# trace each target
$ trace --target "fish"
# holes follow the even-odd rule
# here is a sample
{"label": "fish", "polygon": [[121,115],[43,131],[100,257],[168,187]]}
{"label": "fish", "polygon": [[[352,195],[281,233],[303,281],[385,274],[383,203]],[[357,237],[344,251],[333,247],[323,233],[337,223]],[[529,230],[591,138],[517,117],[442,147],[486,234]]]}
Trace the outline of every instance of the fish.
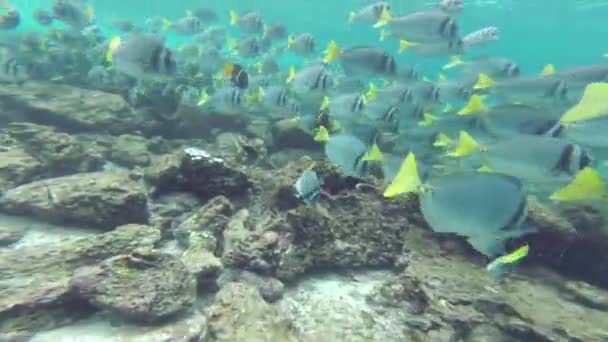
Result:
{"label": "fish", "polygon": [[22,84],[30,78],[26,67],[20,63],[18,59],[9,52],[5,50],[4,57],[0,66],[0,82],[5,83],[9,83]]}
{"label": "fish", "polygon": [[49,26],[53,24],[53,17],[50,12],[47,11],[39,8],[34,11],[33,16],[35,20],[39,25],[44,26]]}
{"label": "fish", "polygon": [[527,216],[527,199],[521,181],[515,177],[498,173],[466,172],[457,172],[442,176],[432,177],[423,184],[418,174],[416,157],[411,152],[403,162],[398,174],[384,192],[384,197],[393,198],[405,193],[418,192],[421,211],[425,220],[434,231],[440,233],[453,233],[465,237],[474,249],[488,257],[492,257],[504,253],[504,240],[520,237],[531,231],[524,223]]}
{"label": "fish", "polygon": [[126,19],[113,19],[111,25],[119,31],[123,33],[128,33],[134,30],[135,26],[130,20]]}
{"label": "fish", "polygon": [[496,42],[500,39],[500,32],[498,28],[494,26],[488,26],[472,32],[464,36],[462,40],[465,50],[468,50],[472,47],[485,45]]}
{"label": "fish", "polygon": [[106,60],[113,63],[117,70],[137,79],[163,79],[175,75],[177,70],[177,64],[174,59],[172,51],[164,46],[164,42],[162,38],[152,34],[136,34],[129,37],[123,41],[118,37],[111,38],[106,56]]}
{"label": "fish", "polygon": [[345,119],[357,117],[360,113],[364,111],[366,106],[367,101],[364,95],[357,93],[351,93],[349,94],[339,94],[331,99],[327,96],[324,98],[320,106],[320,110],[328,109],[331,116],[339,120],[343,118]]}
{"label": "fish", "polygon": [[552,77],[536,76],[516,77],[498,81],[494,80],[486,74],[482,73],[478,76],[478,81],[473,87],[473,89],[487,91],[508,102],[519,102],[531,104],[540,103],[568,103],[570,100],[568,96],[569,87],[565,80]]}
{"label": "fish", "polygon": [[332,80],[325,64],[311,64],[296,72],[294,68],[290,68],[290,72],[287,81],[295,92],[297,95],[305,97],[310,94],[323,96],[326,91],[332,87]]}
{"label": "fish", "polygon": [[322,184],[317,175],[316,172],[309,169],[306,169],[298,179],[295,184],[296,196],[308,205],[310,205],[317,201],[321,192],[321,186]]}
{"label": "fish", "polygon": [[379,1],[368,5],[356,11],[350,12],[348,20],[349,24],[373,24],[379,21],[383,12],[388,10],[390,13],[391,7],[389,2]]}
{"label": "fish", "polygon": [[249,34],[259,34],[263,33],[264,25],[261,17],[259,13],[254,11],[245,13],[241,15],[237,14],[235,11],[231,10],[229,14],[230,14],[230,24],[233,26],[238,26],[240,30],[244,33]]}
{"label": "fish", "polygon": [[415,55],[427,57],[440,56],[450,56],[463,54],[465,51],[463,40],[444,41],[429,43],[413,43],[406,40],[401,40],[400,43],[399,53],[402,53],[407,50],[412,51]]}
{"label": "fish", "polygon": [[386,25],[390,28],[388,32],[389,36],[400,40],[404,40],[417,43],[432,43],[442,41],[456,41],[461,40],[459,33],[459,27],[455,20],[449,15],[442,11],[438,10],[422,11],[416,12],[399,17],[393,17],[385,10],[380,20],[375,26],[380,27]]}
{"label": "fish", "polygon": [[540,106],[534,106],[523,104],[507,104],[494,107],[479,115],[478,121],[478,127],[489,134],[496,138],[505,139],[519,135],[543,135],[549,133],[555,126],[559,124],[562,113],[560,111]]}
{"label": "fish", "polygon": [[463,0],[439,0],[438,7],[439,9],[452,16],[460,14],[463,8]]}
{"label": "fish", "polygon": [[226,86],[216,90],[212,95],[207,94],[205,90],[202,91],[197,105],[200,107],[209,108],[216,111],[231,113],[239,112],[243,110],[245,105],[244,94],[242,90],[236,87]]}
{"label": "fish", "polygon": [[586,167],[594,164],[594,159],[590,152],[582,146],[548,136],[522,135],[499,141],[488,146],[483,146],[468,134],[461,135],[459,145],[449,154],[455,157],[463,157],[475,153],[479,153],[485,167],[488,167],[492,170],[513,176],[526,181],[540,184],[568,182],[581,170]]}
{"label": "fish", "polygon": [[54,0],[52,11],[54,19],[61,21],[76,29],[82,29],[87,26],[92,24],[95,17],[94,10],[91,5],[84,5],[80,0]]}
{"label": "fish", "polygon": [[288,42],[287,48],[297,54],[301,56],[309,56],[315,52],[316,46],[315,40],[313,35],[309,33],[305,33],[289,37]]}
{"label": "fish", "polygon": [[239,64],[226,64],[223,71],[225,76],[229,77],[233,85],[233,86],[237,87],[241,89],[247,89],[249,82],[249,76],[246,70]]}
{"label": "fish", "polygon": [[276,23],[271,25],[264,28],[264,32],[263,37],[267,39],[270,39],[271,41],[284,39],[288,38],[288,31],[284,24],[278,23]]}
{"label": "fish", "polygon": [[464,61],[458,56],[452,57],[449,63],[443,66],[442,69],[447,70],[455,68],[463,69],[466,74],[477,75],[482,73],[487,75],[493,79],[502,79],[516,77],[520,76],[521,72],[518,64],[512,60],[507,58],[496,56],[489,56],[484,56],[478,57],[468,61]]}
{"label": "fish", "polygon": [[260,47],[258,39],[255,37],[248,37],[241,40],[237,43],[236,49],[240,57],[247,58],[253,58],[259,56],[260,52]]}
{"label": "fish", "polygon": [[5,30],[11,30],[16,28],[19,26],[21,17],[19,12],[5,0],[0,0],[0,8],[5,11],[0,16],[0,29]]}
{"label": "fish", "polygon": [[201,31],[201,23],[199,18],[190,14],[190,15],[180,19],[175,22],[172,22],[166,19],[163,20],[163,28],[166,30],[171,29],[176,33],[182,35],[193,35]]}
{"label": "fish", "polygon": [[548,197],[552,200],[560,202],[579,202],[606,199],[606,186],[605,181],[596,169],[590,167],[586,167],[580,171],[572,181],[556,191]]}
{"label": "fish", "polygon": [[203,44],[209,44],[214,45],[214,47],[219,49],[223,46],[226,41],[226,37],[227,35],[225,27],[211,26],[213,27],[209,27],[202,32],[197,34],[193,36],[193,40],[198,43]]}
{"label": "fish", "polygon": [[335,60],[339,61],[346,74],[352,74],[382,76],[395,76],[397,72],[397,66],[394,57],[382,48],[368,47],[355,47],[344,49],[339,48],[335,41],[331,41],[328,45],[326,55],[324,59],[324,63],[330,63]]}
{"label": "fish", "polygon": [[326,157],[334,164],[340,167],[341,169],[346,175],[356,177],[363,177],[368,175],[370,171],[370,162],[380,159],[379,157],[374,155],[370,155],[367,146],[360,140],[358,138],[351,135],[340,134],[331,136],[324,147]]}

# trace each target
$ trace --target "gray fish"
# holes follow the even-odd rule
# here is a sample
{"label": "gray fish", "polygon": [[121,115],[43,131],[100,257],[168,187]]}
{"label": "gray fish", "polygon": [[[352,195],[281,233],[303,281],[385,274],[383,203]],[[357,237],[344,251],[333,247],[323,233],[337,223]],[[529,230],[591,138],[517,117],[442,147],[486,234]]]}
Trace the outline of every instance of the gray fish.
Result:
{"label": "gray fish", "polygon": [[381,15],[384,11],[390,11],[391,7],[388,2],[379,1],[368,5],[361,9],[355,12],[351,12],[349,15],[349,23],[359,23],[374,24],[380,19]]}
{"label": "gray fish", "polygon": [[315,40],[312,34],[308,33],[304,33],[298,35],[289,37],[288,42],[288,49],[301,56],[309,56],[315,52],[316,46]]}
{"label": "gray fish", "polygon": [[249,37],[243,39],[238,42],[237,49],[239,55],[244,58],[250,58],[257,57],[260,53],[260,48],[259,43],[256,37]]}
{"label": "gray fish", "polygon": [[541,135],[546,133],[552,129],[558,123],[560,118],[563,113],[561,111],[555,110],[549,108],[532,106],[523,104],[511,104],[507,105],[503,105],[491,108],[485,113],[479,116],[478,121],[480,128],[494,137],[503,139],[522,134],[527,135]]}
{"label": "gray fish", "polygon": [[342,134],[331,136],[329,140],[325,145],[325,153],[328,159],[334,164],[341,168],[346,175],[358,177],[365,176],[369,173],[369,168],[368,162],[363,159],[367,150],[366,145],[359,139],[351,135]]}
{"label": "gray fish", "polygon": [[53,4],[53,18],[63,22],[77,29],[81,29],[91,24],[94,18],[94,14],[91,5],[84,5],[80,0],[55,0]]}
{"label": "gray fish", "polygon": [[218,14],[213,10],[206,8],[197,8],[192,11],[192,15],[196,17],[202,22],[207,23],[214,22],[218,20]]}
{"label": "gray fish", "polygon": [[399,17],[391,18],[388,22],[389,32],[391,37],[418,43],[429,43],[441,41],[456,41],[460,40],[458,24],[451,16],[441,11],[421,11]]}
{"label": "gray fish", "polygon": [[321,182],[315,172],[311,170],[307,169],[301,175],[296,182],[295,186],[296,192],[296,196],[303,201],[308,205],[313,204],[318,198],[320,194],[321,190]]}
{"label": "gray fish", "polygon": [[353,47],[341,50],[334,44],[330,43],[328,50],[328,55],[325,61],[330,62],[335,59],[339,61],[346,74],[352,75],[393,76],[397,75],[397,66],[394,57],[385,50],[381,48],[361,46],[362,47]]}
{"label": "gray fish", "polygon": [[133,35],[122,42],[117,46],[111,47],[109,53],[112,57],[112,61],[118,70],[128,75],[138,79],[155,79],[164,78],[176,74],[177,65],[171,50],[165,47],[163,39],[155,35],[149,34]]}
{"label": "gray fish", "polygon": [[187,16],[180,19],[173,23],[165,20],[163,24],[165,28],[174,30],[176,34],[187,35],[193,35],[201,31],[201,22],[197,17],[193,16]]}
{"label": "gray fish", "polygon": [[325,64],[312,64],[312,63],[289,77],[288,81],[297,95],[307,97],[305,96],[312,93],[315,94],[324,94],[326,90],[332,87],[332,81]]}
{"label": "gray fish", "polygon": [[0,82],[9,83],[15,83],[20,84],[24,82],[29,79],[29,76],[25,66],[19,63],[19,62],[16,58],[11,56],[9,53],[5,53],[5,57],[0,65]]}
{"label": "gray fish", "polygon": [[234,11],[230,11],[231,25],[234,26],[238,26],[243,33],[252,34],[258,34],[263,32],[264,26],[263,22],[259,13],[254,11],[255,12],[248,12],[240,16]]}
{"label": "gray fish", "polygon": [[288,33],[287,29],[284,24],[277,23],[265,28],[264,33],[264,38],[266,38],[272,40],[279,40],[284,39],[288,37]]}
{"label": "gray fish", "polygon": [[527,216],[527,200],[520,181],[514,177],[495,173],[458,173],[432,179],[428,183],[430,190],[420,195],[420,202],[421,210],[425,219],[436,233],[453,233],[466,237],[468,241],[477,251],[491,257],[504,252],[503,242],[509,238],[514,238],[524,235],[527,231],[522,225]]}
{"label": "gray fish", "polygon": [[458,58],[453,58],[451,63],[445,66],[444,69],[450,69],[456,67],[462,68],[465,73],[476,76],[483,73],[495,79],[502,79],[520,76],[520,68],[515,62],[507,58],[495,56],[483,56],[467,61],[462,61]]}
{"label": "gray fish", "polygon": [[48,26],[52,24],[53,22],[53,16],[48,11],[41,9],[36,9],[33,14],[34,18],[39,25],[44,26]]}

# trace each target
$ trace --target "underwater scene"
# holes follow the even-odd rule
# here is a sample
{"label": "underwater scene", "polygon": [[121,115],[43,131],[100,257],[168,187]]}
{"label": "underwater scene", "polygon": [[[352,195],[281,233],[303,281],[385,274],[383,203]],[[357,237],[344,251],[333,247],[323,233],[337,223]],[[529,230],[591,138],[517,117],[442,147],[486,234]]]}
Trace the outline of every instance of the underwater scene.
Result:
{"label": "underwater scene", "polygon": [[292,341],[315,342],[494,342],[529,341],[608,342],[608,25],[608,0],[289,0],[0,0],[0,342],[275,342]]}

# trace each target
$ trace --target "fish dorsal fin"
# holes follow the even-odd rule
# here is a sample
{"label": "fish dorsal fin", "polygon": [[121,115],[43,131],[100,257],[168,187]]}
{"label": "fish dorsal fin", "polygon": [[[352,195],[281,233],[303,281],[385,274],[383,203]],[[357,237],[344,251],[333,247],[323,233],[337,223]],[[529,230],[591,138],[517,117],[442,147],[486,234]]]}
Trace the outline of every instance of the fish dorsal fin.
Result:
{"label": "fish dorsal fin", "polygon": [[404,160],[397,174],[391,183],[386,189],[383,194],[385,198],[393,198],[401,194],[412,192],[416,192],[421,189],[422,183],[418,175],[417,164],[415,156],[411,151]]}
{"label": "fish dorsal fin", "polygon": [[406,40],[402,39],[399,43],[399,48],[398,53],[400,54],[404,52],[406,50],[412,47],[418,46],[419,44],[415,42],[413,42]]}
{"label": "fish dorsal fin", "polygon": [[557,201],[579,201],[600,199],[604,196],[606,191],[604,179],[601,176],[594,168],[586,167],[579,172],[571,182],[551,195],[550,199]]}
{"label": "fish dorsal fin", "polygon": [[455,149],[448,153],[449,156],[454,157],[463,157],[469,155],[478,151],[482,150],[482,146],[469,134],[465,131],[460,131],[459,138],[459,142]]}
{"label": "fish dorsal fin", "polygon": [[475,94],[470,97],[470,98],[468,103],[462,109],[457,112],[458,115],[469,115],[481,112],[483,112],[487,111],[487,108],[484,102],[484,96],[476,94]]}
{"label": "fish dorsal fin", "polygon": [[540,73],[541,76],[547,76],[555,74],[556,70],[554,65],[552,64],[547,64],[542,70]]}
{"label": "fish dorsal fin", "polygon": [[239,16],[234,10],[230,10],[229,14],[230,16],[230,25],[233,26],[237,25],[239,20]]}
{"label": "fish dorsal fin", "polygon": [[322,143],[329,141],[329,133],[325,126],[319,126],[317,132],[313,138],[314,141]]}
{"label": "fish dorsal fin", "polygon": [[446,148],[452,145],[453,141],[453,140],[443,133],[439,133],[432,146]]}
{"label": "fish dorsal fin", "polygon": [[370,82],[368,91],[365,93],[365,97],[369,100],[375,100],[377,97],[377,89],[376,85],[372,82]]}
{"label": "fish dorsal fin", "polygon": [[383,154],[379,148],[377,144],[373,144],[373,145],[369,151],[365,154],[362,160],[365,161],[382,161],[384,157]]}
{"label": "fish dorsal fin", "polygon": [[484,73],[480,73],[478,77],[478,82],[474,85],[473,89],[478,90],[491,88],[495,86],[496,86],[497,82],[492,79],[491,77]]}
{"label": "fish dorsal fin", "polygon": [[605,100],[608,98],[608,83],[591,83],[586,86],[582,97],[578,104],[575,105],[564,114],[560,120],[561,124],[571,123],[577,121],[586,120],[608,115],[608,101]]}
{"label": "fish dorsal fin", "polygon": [[330,104],[330,100],[328,96],[324,96],[321,103],[320,107],[320,111],[326,110],[328,108]]}

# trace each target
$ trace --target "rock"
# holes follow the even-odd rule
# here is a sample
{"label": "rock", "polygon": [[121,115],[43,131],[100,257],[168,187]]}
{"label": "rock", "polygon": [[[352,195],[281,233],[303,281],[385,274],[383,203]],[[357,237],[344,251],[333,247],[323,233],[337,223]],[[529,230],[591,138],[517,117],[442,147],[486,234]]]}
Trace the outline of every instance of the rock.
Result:
{"label": "rock", "polygon": [[194,274],[197,280],[199,287],[207,287],[214,284],[223,269],[223,265],[220,259],[207,250],[207,245],[194,243],[182,254],[181,260],[190,273]]}
{"label": "rock", "polygon": [[302,125],[299,121],[291,119],[284,119],[276,122],[272,128],[272,131],[274,139],[274,143],[276,147],[285,148],[300,148],[314,150],[321,149],[321,145],[313,140],[313,135],[302,128]]}
{"label": "rock", "polygon": [[96,310],[85,301],[74,295],[70,283],[73,271],[80,267],[95,264],[113,256],[132,252],[141,248],[150,248],[161,238],[158,230],[148,226],[136,225],[125,225],[105,233],[77,239],[67,239],[63,242],[45,246],[34,246],[7,250],[0,253],[0,287],[2,291],[0,298],[0,332],[29,331],[48,329],[68,323],[75,319],[85,317]]}
{"label": "rock", "polygon": [[106,260],[97,265],[81,268],[76,271],[73,280],[73,285],[77,293],[95,306],[109,311],[131,320],[146,322],[154,322],[164,319],[190,307],[196,299],[196,280],[180,260],[170,255],[148,250],[150,251],[137,251],[127,255],[119,255]]}
{"label": "rock", "polygon": [[407,268],[399,275],[387,281],[378,288],[378,295],[386,299],[378,303],[410,308],[409,313],[435,321],[435,327],[425,334],[431,335],[432,330],[453,329],[452,338],[458,336],[465,341],[475,341],[477,329],[481,329],[494,341],[598,341],[605,339],[606,333],[602,329],[608,308],[606,304],[606,291],[589,285],[569,284],[557,274],[536,270],[527,274],[519,274],[515,277],[503,277],[500,282],[481,265],[476,265],[458,256],[444,257],[438,247],[429,242],[421,243],[422,239],[409,237],[420,233],[412,230],[405,239],[405,243],[411,251],[412,257]]}
{"label": "rock", "polygon": [[149,221],[151,225],[159,227],[163,233],[163,237],[168,237],[173,234],[173,229],[186,219],[190,212],[201,205],[200,201],[193,195],[188,193],[170,193],[149,201],[149,207],[150,217]]}
{"label": "rock", "polygon": [[17,123],[11,123],[7,129],[8,134],[19,142],[25,151],[41,163],[43,168],[42,178],[55,177],[67,175],[80,172],[87,172],[100,170],[104,162],[103,156],[92,149],[88,149],[74,136],[64,133],[56,131],[54,128],[30,123],[19,122]]}
{"label": "rock", "polygon": [[41,163],[30,155],[24,150],[18,147],[14,147],[0,152],[0,193],[33,180],[37,176],[42,173],[43,168]]}
{"label": "rock", "polygon": [[158,158],[149,167],[144,170],[144,177],[155,193],[164,193],[176,191],[186,191],[194,194],[203,200],[207,200],[219,195],[225,196],[229,198],[240,198],[248,194],[252,184],[247,175],[238,167],[232,165],[222,159],[213,156],[204,150],[193,148],[186,148],[183,152]]}
{"label": "rock", "polygon": [[25,234],[23,230],[12,227],[0,226],[0,247],[4,247],[12,244],[20,240]]}
{"label": "rock", "polygon": [[232,269],[222,273],[222,274],[218,280],[218,286],[223,287],[230,282],[241,282],[256,288],[263,299],[270,303],[272,303],[282,298],[285,290],[284,284],[279,280],[275,278],[261,275],[249,271],[243,270]]}
{"label": "rock", "polygon": [[137,166],[146,166],[150,164],[150,153],[148,149],[148,142],[144,137],[128,134],[124,134],[117,137],[111,147],[110,160],[118,164],[131,168]]}
{"label": "rock", "polygon": [[146,132],[158,130],[162,123],[146,112],[133,110],[121,96],[104,92],[84,89],[56,83],[50,84],[35,82],[27,82],[21,86],[8,84],[0,90],[0,102],[3,110],[7,111],[9,116],[23,117],[27,121],[59,127],[69,132],[97,132],[104,131],[114,134],[119,134],[131,132],[138,130]]}
{"label": "rock", "polygon": [[242,135],[230,132],[226,132],[218,135],[216,140],[216,144],[221,152],[222,159],[229,160],[235,163],[249,164],[266,159],[268,153],[264,141],[259,138],[249,138]]}
{"label": "rock", "polygon": [[188,247],[190,244],[190,238],[191,234],[196,233],[197,242],[200,242],[200,238],[209,240],[208,246],[207,250],[212,253],[221,253],[217,240],[221,237],[228,222],[234,211],[234,206],[225,196],[217,196],[210,200],[202,207],[196,211],[174,229],[173,235],[183,246]]}
{"label": "rock", "polygon": [[60,223],[103,228],[113,228],[121,224],[134,223],[146,223],[148,218],[147,207],[147,195],[143,185],[130,179],[126,173],[95,172],[93,173],[84,173],[29,183],[10,190],[4,193],[0,200],[0,210],[10,214],[31,216],[54,223]]}
{"label": "rock", "polygon": [[214,303],[204,311],[208,320],[208,332],[210,341],[286,341],[298,341],[293,329],[291,321],[283,317],[276,309],[263,300],[256,289],[241,283],[229,283],[216,294]]}

